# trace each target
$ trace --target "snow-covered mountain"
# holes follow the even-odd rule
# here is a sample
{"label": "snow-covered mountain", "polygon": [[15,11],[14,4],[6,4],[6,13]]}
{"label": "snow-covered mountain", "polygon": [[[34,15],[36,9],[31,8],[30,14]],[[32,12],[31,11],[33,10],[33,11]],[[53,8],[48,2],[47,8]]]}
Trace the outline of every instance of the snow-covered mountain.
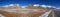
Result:
{"label": "snow-covered mountain", "polygon": [[8,4],[10,5],[1,6],[4,7],[15,6],[19,6],[19,4]]}
{"label": "snow-covered mountain", "polygon": [[52,8],[50,7],[55,8],[57,7],[47,5],[43,5],[35,4],[32,6],[40,6],[45,8],[49,7],[47,8]]}
{"label": "snow-covered mountain", "polygon": [[[34,16],[34,14],[38,13],[37,14],[39,14],[42,15],[42,13],[47,12],[47,13],[44,13],[48,15],[47,13],[49,13],[47,11],[51,10],[49,8],[53,7],[52,8],[56,8],[54,6],[48,6],[48,5],[39,5],[39,4],[35,4],[33,6],[29,6],[28,9],[15,9],[15,8],[20,8],[21,7],[21,8],[25,8],[26,6],[21,6],[19,4],[10,4],[10,5],[3,6],[0,8],[5,7],[6,9],[3,11],[14,12],[14,13],[17,13],[18,12],[20,14],[20,13],[25,13],[23,14],[25,16],[26,14],[30,16],[30,14],[32,14]],[[32,8],[33,7],[33,8],[39,8],[39,9],[29,9],[29,7],[31,7]],[[30,13],[27,14],[26,12],[29,11]],[[39,7],[41,7],[40,9]],[[12,10],[11,8],[13,8]],[[47,7],[48,7],[48,10]],[[34,14],[31,13],[34,13]],[[20,15],[17,15],[20,16]],[[35,12],[37,12],[35,13]],[[44,16],[45,16],[45,15]]]}
{"label": "snow-covered mountain", "polygon": [[[24,8],[28,6],[20,6],[19,4],[10,4],[8,5],[3,6],[0,8],[6,8],[4,7],[9,8]],[[45,5],[33,4],[33,6],[31,7],[30,5],[31,9],[33,7],[34,9],[36,7],[37,9],[40,5],[40,7],[48,8],[46,7],[51,8],[55,8],[57,7],[46,5]],[[30,7],[28,7],[28,8],[29,8]]]}

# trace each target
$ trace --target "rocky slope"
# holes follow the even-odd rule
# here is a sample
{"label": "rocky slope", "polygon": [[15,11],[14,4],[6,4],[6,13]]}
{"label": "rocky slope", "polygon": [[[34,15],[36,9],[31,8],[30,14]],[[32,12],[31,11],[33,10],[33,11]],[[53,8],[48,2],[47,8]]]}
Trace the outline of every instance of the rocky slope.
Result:
{"label": "rocky slope", "polygon": [[18,6],[14,6],[10,7],[12,6],[6,7],[2,10],[0,10],[0,14],[2,14],[7,17],[38,17],[45,13],[46,12],[47,12],[52,9],[54,8],[45,7],[37,6],[29,5],[28,7],[24,7],[24,8]]}

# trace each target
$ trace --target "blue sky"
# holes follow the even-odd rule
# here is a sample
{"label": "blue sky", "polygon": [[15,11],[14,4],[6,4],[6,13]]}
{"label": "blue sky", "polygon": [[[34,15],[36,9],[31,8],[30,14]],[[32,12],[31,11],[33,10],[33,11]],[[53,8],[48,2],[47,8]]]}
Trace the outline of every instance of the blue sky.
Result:
{"label": "blue sky", "polygon": [[0,0],[0,6],[2,6],[12,4],[19,4],[23,6],[25,5],[32,4],[38,4],[45,5],[49,5],[53,6],[60,7],[60,0]]}

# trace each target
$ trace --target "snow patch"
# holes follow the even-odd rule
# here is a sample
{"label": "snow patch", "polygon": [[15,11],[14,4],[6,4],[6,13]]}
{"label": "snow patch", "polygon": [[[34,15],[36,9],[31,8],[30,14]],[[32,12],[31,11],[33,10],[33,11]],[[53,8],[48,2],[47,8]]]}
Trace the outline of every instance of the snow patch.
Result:
{"label": "snow patch", "polygon": [[1,17],[6,17],[1,14],[0,15],[0,16]]}

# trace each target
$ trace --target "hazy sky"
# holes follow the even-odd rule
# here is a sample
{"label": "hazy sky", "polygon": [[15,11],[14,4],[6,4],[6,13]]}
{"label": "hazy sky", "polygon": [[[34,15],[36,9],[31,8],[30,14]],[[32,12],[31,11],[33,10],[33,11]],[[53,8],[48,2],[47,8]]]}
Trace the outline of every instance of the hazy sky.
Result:
{"label": "hazy sky", "polygon": [[10,4],[19,4],[23,6],[23,5],[34,4],[38,4],[45,5],[49,5],[53,6],[60,7],[60,0],[0,0],[0,6],[2,6]]}

